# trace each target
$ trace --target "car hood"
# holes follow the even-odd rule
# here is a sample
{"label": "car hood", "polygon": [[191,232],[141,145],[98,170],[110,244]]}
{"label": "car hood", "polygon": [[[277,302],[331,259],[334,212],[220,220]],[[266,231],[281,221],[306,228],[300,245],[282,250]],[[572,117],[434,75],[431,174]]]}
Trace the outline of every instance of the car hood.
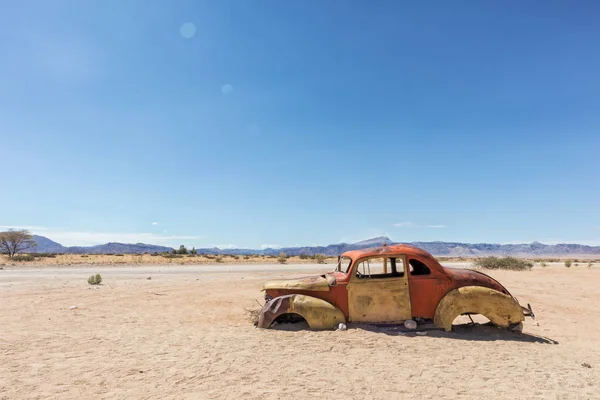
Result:
{"label": "car hood", "polygon": [[286,279],[269,281],[263,284],[262,291],[276,289],[292,290],[305,291],[330,291],[330,285],[335,285],[335,278],[330,275],[318,275],[316,276],[312,276],[295,279]]}
{"label": "car hood", "polygon": [[444,267],[447,273],[454,281],[458,283],[458,287],[469,286],[481,286],[490,288],[499,291],[512,297],[506,288],[493,278],[481,272],[468,269]]}

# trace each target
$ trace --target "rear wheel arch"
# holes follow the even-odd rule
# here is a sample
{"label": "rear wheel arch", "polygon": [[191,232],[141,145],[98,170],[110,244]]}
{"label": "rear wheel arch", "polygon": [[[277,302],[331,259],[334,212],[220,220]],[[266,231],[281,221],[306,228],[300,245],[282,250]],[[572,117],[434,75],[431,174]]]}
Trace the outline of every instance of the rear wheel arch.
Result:
{"label": "rear wheel arch", "polygon": [[513,297],[490,288],[478,286],[466,286],[449,291],[440,301],[437,306],[434,318],[434,323],[439,327],[449,331],[452,329],[452,324],[456,317],[465,314],[482,314],[494,324],[501,327],[507,328],[524,320],[524,314],[519,304]]}

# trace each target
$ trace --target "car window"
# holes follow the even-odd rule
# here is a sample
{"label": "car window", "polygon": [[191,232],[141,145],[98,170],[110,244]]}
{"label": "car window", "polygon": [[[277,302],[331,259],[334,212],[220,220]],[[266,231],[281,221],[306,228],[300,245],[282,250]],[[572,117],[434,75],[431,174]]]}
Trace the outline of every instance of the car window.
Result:
{"label": "car window", "polygon": [[371,258],[363,261],[358,264],[355,272],[358,279],[364,279],[403,277],[405,269],[402,257],[379,257],[377,258]]}
{"label": "car window", "polygon": [[431,272],[427,265],[420,261],[415,259],[410,259],[409,262],[409,266],[410,274],[411,276],[418,275],[429,275]]}

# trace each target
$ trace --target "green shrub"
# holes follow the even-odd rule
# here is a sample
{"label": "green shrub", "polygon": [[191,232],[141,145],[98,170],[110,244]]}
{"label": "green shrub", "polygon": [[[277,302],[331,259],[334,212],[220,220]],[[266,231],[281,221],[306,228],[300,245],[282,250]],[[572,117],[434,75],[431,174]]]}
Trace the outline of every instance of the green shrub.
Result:
{"label": "green shrub", "polygon": [[10,259],[11,261],[22,262],[28,262],[35,261],[36,259],[34,256],[30,255],[15,255]]}
{"label": "green shrub", "polygon": [[102,278],[100,274],[95,274],[97,275],[92,275],[87,279],[88,284],[93,285],[98,285],[102,282]]}
{"label": "green shrub", "polygon": [[564,265],[566,266],[564,267],[570,268],[572,265],[572,260],[565,260]]}
{"label": "green shrub", "polygon": [[35,255],[36,257],[47,258],[55,258],[57,254],[55,253],[36,253]]}
{"label": "green shrub", "polygon": [[114,254],[114,256],[121,257],[125,256],[123,255],[125,254]]}
{"label": "green shrub", "polygon": [[326,256],[323,254],[316,254],[314,257],[314,258],[318,264],[324,264],[326,259]]}
{"label": "green shrub", "polygon": [[506,257],[488,257],[479,259],[474,262],[474,265],[486,269],[490,269],[495,270],[499,269],[506,270],[514,270],[519,271],[532,269],[533,263],[513,257],[508,256]]}
{"label": "green shrub", "polygon": [[245,260],[249,260],[250,258],[250,256],[246,255],[242,258]]}
{"label": "green shrub", "polygon": [[303,260],[308,259],[309,257],[309,256],[305,254],[301,254],[300,256],[299,254],[299,258]]}
{"label": "green shrub", "polygon": [[224,257],[218,256],[214,258],[215,262],[219,263],[223,263],[223,258]]}

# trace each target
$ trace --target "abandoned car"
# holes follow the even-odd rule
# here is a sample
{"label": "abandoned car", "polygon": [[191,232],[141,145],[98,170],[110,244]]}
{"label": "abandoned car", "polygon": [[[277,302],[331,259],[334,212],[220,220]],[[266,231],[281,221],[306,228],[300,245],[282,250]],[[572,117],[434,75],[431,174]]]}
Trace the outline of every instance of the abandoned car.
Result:
{"label": "abandoned car", "polygon": [[394,324],[412,320],[450,331],[454,320],[461,315],[481,314],[489,319],[492,324],[520,332],[525,315],[534,317],[530,306],[524,307],[496,280],[478,271],[443,267],[432,255],[421,249],[406,245],[384,246],[378,248],[350,251],[341,256],[335,271],[323,275],[298,279],[277,280],[268,282],[263,285],[266,303],[260,312],[257,327],[268,328],[275,322],[291,322],[305,320],[311,329],[332,329],[343,323],[387,323]]}

